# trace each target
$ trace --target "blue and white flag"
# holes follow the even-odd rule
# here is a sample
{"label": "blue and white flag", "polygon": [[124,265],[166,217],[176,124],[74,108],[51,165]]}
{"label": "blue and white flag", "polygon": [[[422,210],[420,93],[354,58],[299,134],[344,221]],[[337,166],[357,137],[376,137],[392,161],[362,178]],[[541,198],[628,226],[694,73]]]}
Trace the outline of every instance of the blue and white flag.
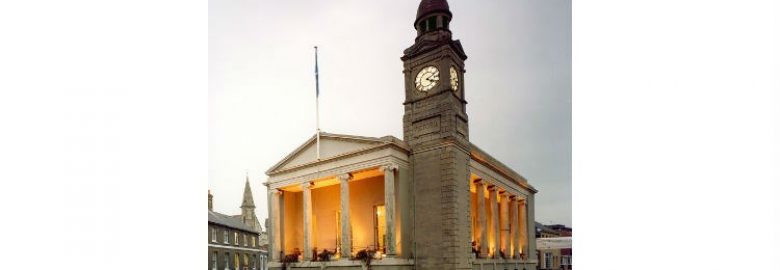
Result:
{"label": "blue and white flag", "polygon": [[318,73],[317,48],[317,46],[315,46],[315,72],[316,90],[316,95],[318,98],[319,94],[319,88]]}

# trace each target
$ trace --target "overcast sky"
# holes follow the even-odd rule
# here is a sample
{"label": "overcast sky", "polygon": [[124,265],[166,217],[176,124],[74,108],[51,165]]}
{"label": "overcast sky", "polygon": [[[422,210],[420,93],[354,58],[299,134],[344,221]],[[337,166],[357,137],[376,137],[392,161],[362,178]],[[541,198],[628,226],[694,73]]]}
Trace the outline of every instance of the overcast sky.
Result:
{"label": "overcast sky", "polygon": [[[415,32],[413,25],[419,0],[384,0],[282,1],[234,0],[209,2],[209,188],[214,196],[214,210],[228,214],[239,214],[245,173],[248,169],[259,219],[267,218],[266,189],[261,183],[266,181],[265,171],[313,135],[315,130],[314,45],[319,46],[321,129],[326,132],[379,137],[387,134],[402,138],[403,93],[402,51],[414,43]],[[513,0],[480,1],[450,0],[453,38],[460,39],[467,55],[465,76],[471,141],[528,179],[539,191],[536,196],[536,221],[571,225],[571,2],[562,0],[517,1]]]}

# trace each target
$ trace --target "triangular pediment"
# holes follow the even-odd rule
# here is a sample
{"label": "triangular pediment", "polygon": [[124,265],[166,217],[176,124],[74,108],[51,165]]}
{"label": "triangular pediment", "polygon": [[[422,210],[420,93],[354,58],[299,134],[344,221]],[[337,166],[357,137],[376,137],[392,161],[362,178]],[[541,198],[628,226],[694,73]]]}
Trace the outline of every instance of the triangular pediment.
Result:
{"label": "triangular pediment", "polygon": [[[376,147],[388,143],[388,140],[384,138],[364,137],[358,136],[320,133],[320,160],[323,160]],[[309,139],[286,157],[267,171],[267,174],[292,168],[317,161],[316,135]]]}

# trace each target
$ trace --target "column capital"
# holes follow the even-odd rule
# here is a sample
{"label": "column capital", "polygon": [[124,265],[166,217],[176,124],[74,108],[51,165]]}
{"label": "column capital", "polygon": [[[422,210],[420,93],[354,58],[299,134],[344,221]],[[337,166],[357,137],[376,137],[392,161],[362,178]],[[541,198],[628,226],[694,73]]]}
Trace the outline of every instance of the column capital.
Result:
{"label": "column capital", "polygon": [[484,182],[482,178],[478,178],[474,179],[473,183],[475,184],[482,185],[484,184]]}
{"label": "column capital", "polygon": [[346,182],[352,179],[353,177],[351,173],[345,173],[337,175],[337,178],[342,182]]}
{"label": "column capital", "polygon": [[512,201],[516,201],[514,202],[518,201],[518,196],[513,194],[509,194],[509,199]]}
{"label": "column capital", "polygon": [[303,182],[305,183],[301,183],[300,185],[303,190],[312,189],[310,188],[314,186],[315,185],[311,182]]}
{"label": "column capital", "polygon": [[398,170],[399,166],[397,164],[393,163],[389,163],[384,165],[379,166],[379,170],[383,172],[383,173],[387,173],[389,171]]}
{"label": "column capital", "polygon": [[492,184],[488,184],[487,187],[488,191],[493,192],[498,191],[498,187],[497,186]]}

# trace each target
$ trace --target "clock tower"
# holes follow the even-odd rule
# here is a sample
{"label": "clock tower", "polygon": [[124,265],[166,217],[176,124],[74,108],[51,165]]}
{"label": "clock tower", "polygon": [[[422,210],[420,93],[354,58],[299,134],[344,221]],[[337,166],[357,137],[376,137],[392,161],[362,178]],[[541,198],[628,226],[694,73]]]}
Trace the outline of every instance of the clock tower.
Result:
{"label": "clock tower", "polygon": [[405,112],[403,120],[404,139],[411,148],[411,159],[412,182],[414,246],[411,252],[418,269],[471,269],[470,258],[471,227],[469,181],[470,144],[468,137],[468,119],[465,107],[464,61],[467,59],[459,40],[453,40],[449,26],[452,16],[446,0],[421,0],[414,25],[417,34],[414,44],[405,50],[402,57],[405,81]]}

